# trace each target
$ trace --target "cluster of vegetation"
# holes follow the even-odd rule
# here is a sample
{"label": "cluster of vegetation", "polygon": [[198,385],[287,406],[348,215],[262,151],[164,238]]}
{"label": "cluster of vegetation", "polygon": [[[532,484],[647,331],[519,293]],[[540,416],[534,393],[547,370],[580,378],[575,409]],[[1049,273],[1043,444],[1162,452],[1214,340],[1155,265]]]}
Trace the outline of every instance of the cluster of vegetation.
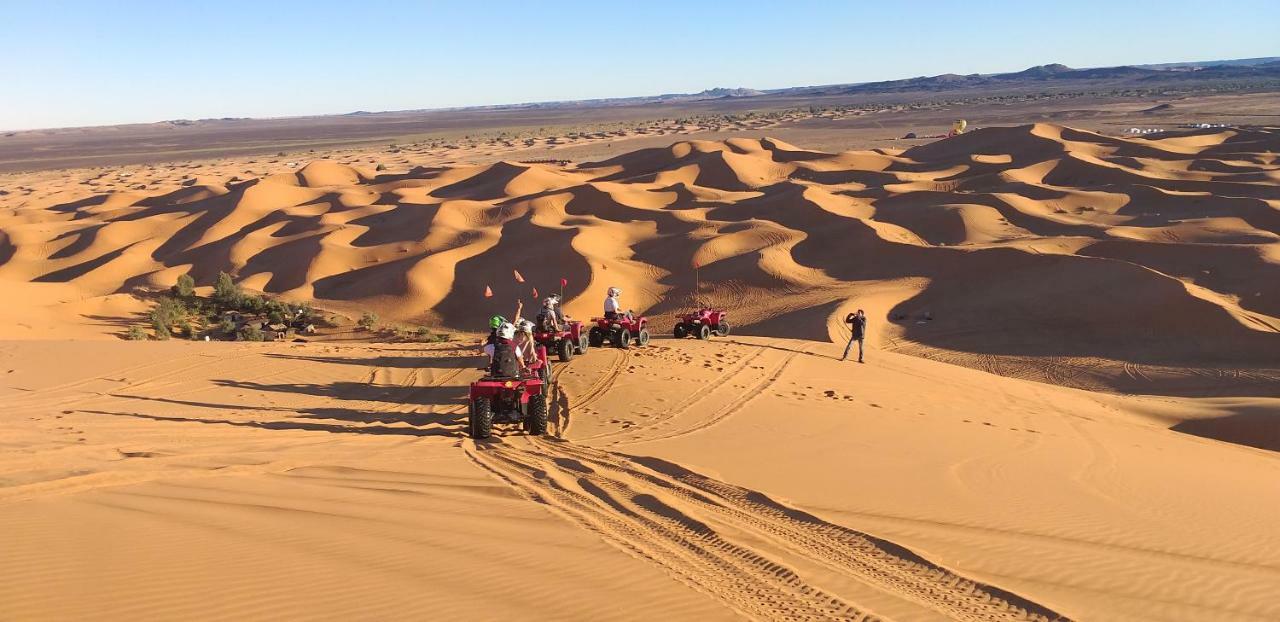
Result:
{"label": "cluster of vegetation", "polygon": [[[265,341],[268,335],[262,330],[263,325],[297,330],[309,325],[335,326],[337,317],[324,318],[308,303],[294,304],[244,292],[227,273],[220,273],[209,297],[196,296],[194,279],[189,275],[181,275],[169,292],[158,297],[147,317],[151,332],[139,325],[130,326],[125,337],[131,340],[185,338],[195,340],[209,338],[240,341]],[[411,342],[444,342],[452,340],[447,333],[437,333],[424,326],[383,325],[375,312],[364,312],[356,323],[359,329],[383,339]]]}
{"label": "cluster of vegetation", "polygon": [[357,322],[357,325],[360,329],[374,334],[380,338],[398,341],[435,343],[451,341],[451,335],[444,333],[435,333],[425,326],[408,327],[397,325],[382,325],[377,314],[373,312],[364,312]]}
{"label": "cluster of vegetation", "polygon": [[[317,322],[315,312],[308,303],[294,304],[247,293],[237,286],[228,274],[220,272],[211,297],[196,296],[194,279],[189,275],[181,275],[168,294],[160,296],[147,316],[154,338],[160,340],[181,337],[195,340],[210,337],[226,340],[249,341],[262,341],[266,338],[260,327],[252,322],[237,322],[228,312],[259,317],[269,325],[297,326]],[[141,326],[132,326],[126,336],[133,340],[143,340],[149,337]]]}

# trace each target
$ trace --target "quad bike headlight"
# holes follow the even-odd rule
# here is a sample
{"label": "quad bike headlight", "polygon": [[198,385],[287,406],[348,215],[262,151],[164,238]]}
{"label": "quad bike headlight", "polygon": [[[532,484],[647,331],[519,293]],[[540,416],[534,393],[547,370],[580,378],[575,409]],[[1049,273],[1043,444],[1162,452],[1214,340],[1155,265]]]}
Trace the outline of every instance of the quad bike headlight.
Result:
{"label": "quad bike headlight", "polygon": [[513,381],[508,380],[504,382],[504,387],[509,389],[513,387],[514,385]]}

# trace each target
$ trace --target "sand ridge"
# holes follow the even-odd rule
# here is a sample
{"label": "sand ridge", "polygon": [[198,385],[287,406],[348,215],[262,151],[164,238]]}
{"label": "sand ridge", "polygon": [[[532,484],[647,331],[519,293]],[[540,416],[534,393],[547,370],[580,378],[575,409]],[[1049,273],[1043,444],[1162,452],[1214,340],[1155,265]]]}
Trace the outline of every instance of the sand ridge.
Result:
{"label": "sand ridge", "polygon": [[[871,308],[878,344],[1004,373],[1098,389],[1194,394],[1206,384],[1179,370],[1200,369],[1226,392],[1256,393],[1264,389],[1236,372],[1245,369],[1276,379],[1280,302],[1275,289],[1280,223],[1278,132],[1267,129],[1198,130],[1154,138],[1122,138],[1048,124],[990,128],[900,151],[820,153],[770,138],[691,140],[579,164],[492,163],[385,171],[323,159],[261,178],[193,179],[173,190],[99,192],[71,200],[65,191],[23,201],[0,215],[0,280],[67,285],[86,299],[120,294],[138,286],[164,288],[185,271],[207,286],[221,270],[235,275],[246,287],[341,309],[374,309],[385,318],[476,331],[477,305],[508,305],[532,292],[507,276],[516,268],[545,293],[568,279],[566,309],[582,318],[595,313],[604,287],[623,286],[629,307],[655,316],[657,330],[667,330],[670,314],[702,300],[735,306],[736,325],[749,333],[823,340],[840,338],[843,300]],[[916,283],[918,290],[879,296],[886,283]],[[1053,370],[1027,361],[1050,354],[1058,357]],[[692,264],[701,265],[702,289],[695,291]],[[487,286],[498,294],[491,304],[480,296]]]}

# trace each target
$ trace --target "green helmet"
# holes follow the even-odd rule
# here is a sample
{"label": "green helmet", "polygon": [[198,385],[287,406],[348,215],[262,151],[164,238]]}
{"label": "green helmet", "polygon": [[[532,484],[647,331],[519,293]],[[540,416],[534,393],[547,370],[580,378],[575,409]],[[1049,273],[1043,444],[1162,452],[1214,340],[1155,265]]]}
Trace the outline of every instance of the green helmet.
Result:
{"label": "green helmet", "polygon": [[496,329],[506,322],[505,318],[499,315],[491,316],[489,323],[491,329]]}

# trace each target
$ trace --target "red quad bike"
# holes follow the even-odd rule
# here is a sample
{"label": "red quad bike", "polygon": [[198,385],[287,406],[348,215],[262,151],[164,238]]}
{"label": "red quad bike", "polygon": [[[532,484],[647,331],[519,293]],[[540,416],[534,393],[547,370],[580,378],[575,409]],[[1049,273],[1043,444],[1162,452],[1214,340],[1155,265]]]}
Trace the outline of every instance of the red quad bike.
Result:
{"label": "red quad bike", "polygon": [[607,337],[613,347],[627,349],[633,340],[637,346],[643,347],[647,345],[650,337],[647,328],[647,318],[643,316],[629,316],[620,314],[614,319],[600,318],[591,318],[597,324],[590,329],[588,341],[592,347],[602,347]]}
{"label": "red quad bike", "polygon": [[692,335],[703,341],[711,336],[727,336],[730,332],[730,325],[726,318],[728,312],[704,307],[695,312],[687,313],[677,317],[677,322],[674,326],[673,335],[677,340]]}
{"label": "red quad bike", "polygon": [[549,414],[547,390],[549,386],[550,364],[546,359],[545,348],[539,348],[540,360],[530,367],[527,374],[519,378],[507,378],[485,377],[470,385],[469,404],[469,435],[475,439],[485,439],[490,437],[494,423],[509,423],[520,424],[530,435],[543,435],[547,432]]}
{"label": "red quad bike", "polygon": [[588,337],[582,330],[582,322],[570,320],[565,322],[560,332],[534,331],[535,342],[558,354],[560,362],[567,362],[577,355],[585,354],[590,344]]}

